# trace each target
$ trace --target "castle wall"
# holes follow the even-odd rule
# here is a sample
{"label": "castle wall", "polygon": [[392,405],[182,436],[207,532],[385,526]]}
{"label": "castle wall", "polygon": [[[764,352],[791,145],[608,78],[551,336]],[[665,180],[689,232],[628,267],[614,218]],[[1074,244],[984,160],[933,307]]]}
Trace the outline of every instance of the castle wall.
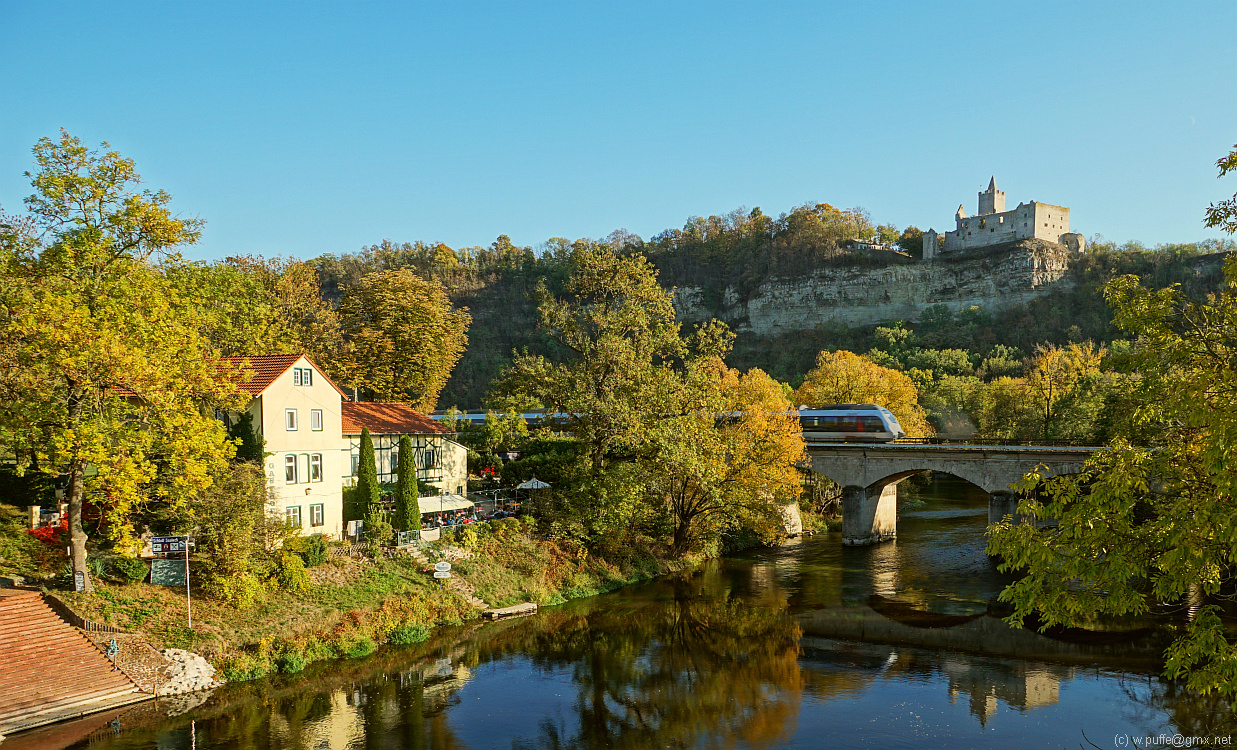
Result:
{"label": "castle wall", "polygon": [[1030,236],[1052,242],[1058,242],[1061,235],[1070,232],[1070,208],[1036,202],[1028,205],[1034,209],[1033,219],[1034,232]]}
{"label": "castle wall", "polygon": [[994,214],[973,216],[957,219],[957,229],[944,235],[944,250],[950,252],[986,246],[1023,239],[1035,238],[1057,243],[1061,235],[1069,232],[1069,208],[1034,202],[1029,204],[1021,204],[1013,210]]}

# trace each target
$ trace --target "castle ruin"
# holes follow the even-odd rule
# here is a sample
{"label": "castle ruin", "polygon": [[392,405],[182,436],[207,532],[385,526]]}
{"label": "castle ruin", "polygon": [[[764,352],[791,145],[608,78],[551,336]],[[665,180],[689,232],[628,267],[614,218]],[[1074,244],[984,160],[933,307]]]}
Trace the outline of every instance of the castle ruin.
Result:
{"label": "castle ruin", "polygon": [[993,176],[988,188],[978,194],[978,213],[974,216],[968,216],[963,206],[959,206],[955,216],[956,226],[955,231],[938,234],[933,228],[924,233],[924,260],[932,260],[939,252],[951,252],[1000,244],[1025,239],[1039,239],[1063,245],[1076,253],[1085,249],[1085,241],[1082,235],[1070,231],[1070,208],[1038,202],[1022,203],[1012,210],[1005,211],[1005,192],[998,190]]}

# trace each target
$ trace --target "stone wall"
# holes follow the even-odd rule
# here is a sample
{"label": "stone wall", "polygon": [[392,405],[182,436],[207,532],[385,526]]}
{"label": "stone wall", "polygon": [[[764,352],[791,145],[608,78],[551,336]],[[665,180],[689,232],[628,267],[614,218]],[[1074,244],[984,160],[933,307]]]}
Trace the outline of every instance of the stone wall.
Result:
{"label": "stone wall", "polygon": [[1061,245],[1040,240],[1022,241],[941,257],[934,262],[893,264],[877,267],[839,267],[823,269],[793,280],[773,279],[764,283],[745,301],[732,288],[725,291],[720,310],[706,308],[701,288],[675,288],[673,300],[681,318],[689,322],[701,322],[717,316],[737,330],[763,336],[775,336],[795,331],[812,329],[827,322],[868,325],[897,320],[914,320],[930,305],[944,304],[957,311],[976,306],[991,310],[1014,306],[1068,286],[1067,267],[1073,254]]}

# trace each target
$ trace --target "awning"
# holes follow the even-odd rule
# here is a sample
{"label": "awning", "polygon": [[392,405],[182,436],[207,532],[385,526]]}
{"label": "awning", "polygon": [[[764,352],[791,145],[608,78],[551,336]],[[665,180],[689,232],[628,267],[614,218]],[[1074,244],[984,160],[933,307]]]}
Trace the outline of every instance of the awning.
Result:
{"label": "awning", "polygon": [[418,499],[419,509],[422,514],[467,509],[471,509],[475,507],[474,503],[465,496],[456,494],[446,494],[438,496],[423,496]]}

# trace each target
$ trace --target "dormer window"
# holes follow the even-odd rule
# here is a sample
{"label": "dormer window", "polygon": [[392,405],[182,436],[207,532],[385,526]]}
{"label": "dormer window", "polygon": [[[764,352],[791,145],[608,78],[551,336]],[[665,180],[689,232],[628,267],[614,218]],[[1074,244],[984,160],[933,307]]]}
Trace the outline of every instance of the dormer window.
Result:
{"label": "dormer window", "polygon": [[293,368],[293,386],[312,386],[313,372],[312,368]]}

